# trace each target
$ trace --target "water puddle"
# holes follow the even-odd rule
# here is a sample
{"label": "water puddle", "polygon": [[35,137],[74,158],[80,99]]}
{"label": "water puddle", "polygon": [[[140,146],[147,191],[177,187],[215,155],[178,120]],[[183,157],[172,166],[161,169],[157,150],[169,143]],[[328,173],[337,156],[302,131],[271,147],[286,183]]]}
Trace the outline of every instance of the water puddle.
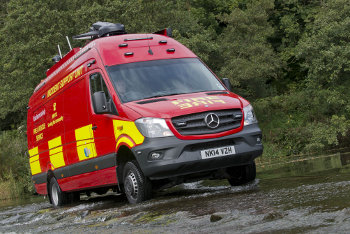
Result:
{"label": "water puddle", "polygon": [[100,233],[161,232],[179,232],[183,233],[204,232],[234,232],[238,233],[275,232],[291,233],[298,232],[316,232],[321,233],[350,232],[350,152],[338,152],[327,155],[314,156],[307,158],[291,158],[287,161],[265,164],[261,162],[258,166],[258,175],[256,180],[244,186],[232,187],[224,180],[204,181],[180,185],[173,188],[157,192],[154,199],[137,205],[129,205],[124,197],[110,193],[104,196],[83,197],[81,202],[71,206],[58,209],[52,209],[49,203],[41,198],[36,198],[28,204],[20,203],[0,206],[0,232],[86,233]]}

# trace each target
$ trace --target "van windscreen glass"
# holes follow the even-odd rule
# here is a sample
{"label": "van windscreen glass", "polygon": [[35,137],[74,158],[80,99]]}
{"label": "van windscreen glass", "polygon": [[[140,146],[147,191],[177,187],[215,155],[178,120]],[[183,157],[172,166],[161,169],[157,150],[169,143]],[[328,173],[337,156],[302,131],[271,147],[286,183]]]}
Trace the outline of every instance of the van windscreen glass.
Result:
{"label": "van windscreen glass", "polygon": [[140,100],[144,99],[174,95],[187,93],[191,93],[208,91],[225,90],[223,86],[206,66],[197,58],[186,58],[182,59],[176,59],[158,60],[125,64],[112,66],[107,68],[109,74],[115,88],[122,102],[127,102]]}

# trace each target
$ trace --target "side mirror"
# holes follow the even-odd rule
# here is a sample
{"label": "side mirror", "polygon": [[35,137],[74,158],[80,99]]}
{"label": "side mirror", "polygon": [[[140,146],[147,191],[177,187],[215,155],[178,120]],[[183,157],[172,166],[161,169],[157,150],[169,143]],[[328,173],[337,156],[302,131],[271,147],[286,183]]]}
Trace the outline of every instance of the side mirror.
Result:
{"label": "side mirror", "polygon": [[222,81],[226,87],[231,93],[232,91],[232,86],[230,82],[229,78],[222,78]]}
{"label": "side mirror", "polygon": [[103,91],[100,91],[93,93],[92,97],[93,101],[94,109],[97,114],[103,114],[112,113],[110,106],[110,105],[107,104],[106,96],[104,92]]}

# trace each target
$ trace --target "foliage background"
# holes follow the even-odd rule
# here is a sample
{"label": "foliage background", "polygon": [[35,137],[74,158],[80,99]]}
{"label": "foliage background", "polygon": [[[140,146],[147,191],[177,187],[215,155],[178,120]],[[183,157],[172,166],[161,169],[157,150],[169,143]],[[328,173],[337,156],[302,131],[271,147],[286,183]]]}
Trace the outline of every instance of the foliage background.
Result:
{"label": "foliage background", "polygon": [[[60,44],[63,51],[68,52],[65,36],[73,36],[87,31],[91,24],[97,21],[122,22],[129,33],[152,32],[167,27],[172,27],[174,37],[192,50],[220,77],[229,77],[236,93],[243,96],[252,102],[262,129],[265,149],[263,157],[275,157],[314,152],[320,152],[337,147],[349,146],[350,140],[350,15],[350,2],[345,0],[143,0],[124,1],[120,0],[4,0],[0,7],[0,108],[0,181],[12,181],[17,193],[31,191],[26,154],[26,105],[35,87],[45,76],[45,71],[53,64],[51,59],[56,53],[56,45]],[[82,46],[80,42],[74,41],[73,47]]]}

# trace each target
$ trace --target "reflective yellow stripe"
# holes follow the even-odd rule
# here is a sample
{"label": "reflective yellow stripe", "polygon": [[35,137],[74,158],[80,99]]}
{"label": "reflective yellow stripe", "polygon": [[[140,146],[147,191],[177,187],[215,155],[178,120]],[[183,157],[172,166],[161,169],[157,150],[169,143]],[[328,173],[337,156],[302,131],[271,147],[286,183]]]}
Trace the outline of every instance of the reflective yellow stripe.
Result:
{"label": "reflective yellow stripe", "polygon": [[48,140],[50,159],[51,163],[53,167],[53,169],[65,166],[64,156],[62,150],[63,150],[61,136],[58,137],[53,139],[49,141]]}
{"label": "reflective yellow stripe", "polygon": [[29,153],[30,157],[34,156],[38,154],[38,147],[35,147],[31,149],[30,148]]}
{"label": "reflective yellow stripe", "polygon": [[92,124],[85,126],[75,130],[75,135],[77,143],[77,150],[78,156],[80,161],[95,157],[97,156],[96,149],[94,141],[94,137],[92,129]]}
{"label": "reflective yellow stripe", "polygon": [[30,159],[30,163],[34,163],[32,162],[39,160],[39,155],[34,155],[36,156],[30,157],[29,161]]}
{"label": "reflective yellow stripe", "polygon": [[41,168],[40,164],[38,151],[38,147],[35,147],[29,150],[30,159],[29,159],[32,176],[33,175],[40,173],[41,173]]}
{"label": "reflective yellow stripe", "polygon": [[[130,121],[114,120],[113,119],[114,132],[116,141],[118,141],[116,147],[117,149],[120,143],[120,141],[127,143],[131,148],[132,147],[136,146],[133,144],[129,144],[126,142],[125,141],[127,140],[121,140],[125,138],[123,137],[119,139],[118,138],[123,134],[124,134],[130,137],[136,144],[137,145],[142,144],[144,140],[144,136],[140,133],[136,126],[134,122]],[[128,138],[129,143],[131,142]]]}
{"label": "reflective yellow stripe", "polygon": [[116,148],[118,148],[121,143],[124,143],[128,145],[129,147],[130,148],[131,148],[135,146],[133,142],[129,139],[126,137],[121,137],[118,141]]}

